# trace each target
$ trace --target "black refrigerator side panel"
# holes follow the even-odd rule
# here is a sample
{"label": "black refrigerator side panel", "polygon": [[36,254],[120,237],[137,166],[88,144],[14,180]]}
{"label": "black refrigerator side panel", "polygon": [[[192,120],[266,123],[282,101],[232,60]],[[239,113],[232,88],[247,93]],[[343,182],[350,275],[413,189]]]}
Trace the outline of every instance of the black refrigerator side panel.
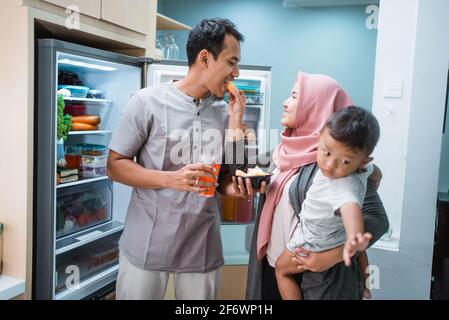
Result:
{"label": "black refrigerator side panel", "polygon": [[54,234],[55,188],[56,118],[57,114],[56,101],[56,53],[52,47],[38,46],[36,52],[36,68],[37,73],[35,91],[35,112],[34,117],[35,121],[34,154],[34,208],[33,213],[34,219],[33,242],[33,299],[53,299],[54,273]]}

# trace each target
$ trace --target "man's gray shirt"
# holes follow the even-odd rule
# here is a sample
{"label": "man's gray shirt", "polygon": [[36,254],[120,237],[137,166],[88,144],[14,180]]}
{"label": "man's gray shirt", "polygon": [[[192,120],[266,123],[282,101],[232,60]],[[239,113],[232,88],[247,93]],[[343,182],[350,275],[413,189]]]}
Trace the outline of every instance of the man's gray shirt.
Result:
{"label": "man's gray shirt", "polygon": [[[120,241],[120,250],[136,267],[146,270],[177,272],[206,272],[221,267],[224,263],[220,232],[220,220],[216,199],[202,197],[193,192],[183,192],[172,189],[155,189],[133,188],[131,199],[127,212],[125,228]],[[199,150],[215,149],[215,152],[221,153],[224,141],[224,133],[227,121],[226,103],[212,97],[199,101],[199,107],[193,99],[178,89],[170,82],[143,89],[133,94],[127,105],[118,127],[113,134],[110,145],[111,150],[128,157],[136,157],[136,161],[145,168],[164,171],[175,171],[190,163],[201,162]]]}

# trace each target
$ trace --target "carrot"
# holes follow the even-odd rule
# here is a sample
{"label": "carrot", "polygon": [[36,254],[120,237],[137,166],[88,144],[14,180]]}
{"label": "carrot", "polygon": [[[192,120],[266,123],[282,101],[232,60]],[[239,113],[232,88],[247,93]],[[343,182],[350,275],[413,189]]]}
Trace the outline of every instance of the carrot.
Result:
{"label": "carrot", "polygon": [[72,122],[88,124],[93,125],[98,125],[101,121],[99,115],[88,115],[72,116]]}
{"label": "carrot", "polygon": [[94,130],[98,130],[98,128],[96,125],[92,125],[83,123],[73,122],[71,128],[71,130],[76,131],[85,131]]}

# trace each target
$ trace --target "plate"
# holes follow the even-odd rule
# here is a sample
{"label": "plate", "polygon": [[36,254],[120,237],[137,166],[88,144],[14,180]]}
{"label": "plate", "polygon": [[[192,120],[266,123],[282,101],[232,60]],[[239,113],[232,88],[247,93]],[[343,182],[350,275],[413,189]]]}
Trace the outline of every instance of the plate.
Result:
{"label": "plate", "polygon": [[264,176],[259,176],[241,177],[244,179],[248,178],[250,179],[252,183],[252,187],[255,189],[259,189],[261,186],[262,181],[264,181],[268,184],[270,183],[272,174],[268,174]]}

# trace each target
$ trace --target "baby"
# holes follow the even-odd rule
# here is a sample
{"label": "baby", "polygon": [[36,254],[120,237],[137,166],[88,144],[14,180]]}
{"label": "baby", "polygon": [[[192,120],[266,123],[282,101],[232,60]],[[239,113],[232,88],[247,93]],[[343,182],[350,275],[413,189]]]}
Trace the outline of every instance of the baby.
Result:
{"label": "baby", "polygon": [[[332,115],[326,123],[320,133],[317,156],[318,171],[302,205],[299,222],[287,246],[276,262],[276,276],[280,293],[283,299],[302,299],[301,291],[293,276],[298,273],[297,264],[292,261],[295,249],[300,247],[313,252],[318,252],[328,250],[344,244],[343,259],[346,265],[350,266],[352,257],[358,250],[357,260],[366,280],[365,270],[368,266],[368,259],[365,251],[371,238],[370,233],[365,233],[362,212],[362,208],[367,186],[367,180],[379,181],[381,177],[379,169],[369,162],[374,158],[370,157],[379,137],[379,126],[377,120],[370,112],[358,107],[348,107],[340,110]],[[363,298],[370,298],[370,292],[365,286],[363,294]],[[316,283],[316,286],[324,285],[329,286],[325,283]]]}

